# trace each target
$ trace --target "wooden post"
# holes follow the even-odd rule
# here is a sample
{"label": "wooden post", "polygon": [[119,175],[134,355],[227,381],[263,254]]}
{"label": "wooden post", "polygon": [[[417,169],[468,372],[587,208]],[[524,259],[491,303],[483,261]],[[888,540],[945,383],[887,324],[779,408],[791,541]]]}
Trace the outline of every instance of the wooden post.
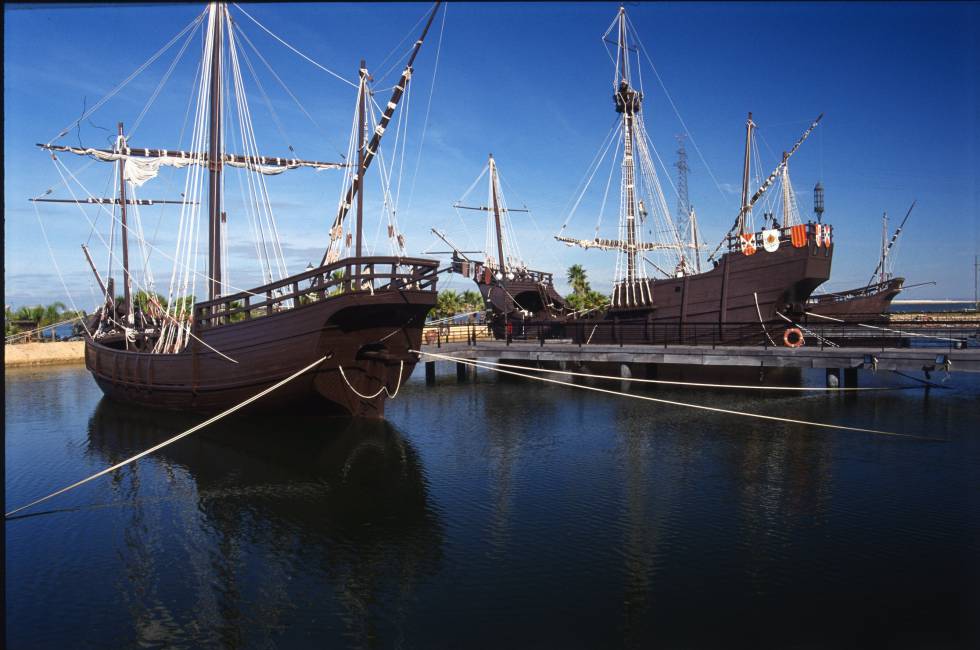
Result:
{"label": "wooden post", "polygon": [[435,361],[428,361],[424,363],[425,369],[425,381],[427,385],[434,385],[436,377],[435,374]]}

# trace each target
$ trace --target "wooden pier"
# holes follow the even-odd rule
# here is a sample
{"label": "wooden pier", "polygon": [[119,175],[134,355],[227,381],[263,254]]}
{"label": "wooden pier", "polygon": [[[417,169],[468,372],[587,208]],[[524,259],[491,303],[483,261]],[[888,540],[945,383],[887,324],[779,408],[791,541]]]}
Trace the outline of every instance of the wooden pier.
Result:
{"label": "wooden pier", "polygon": [[[483,340],[465,342],[455,342],[423,345],[422,351],[465,360],[501,360],[522,363],[619,364],[625,374],[631,367],[668,365],[687,366],[781,368],[826,369],[828,386],[857,386],[858,370],[879,371],[897,371],[915,374],[925,379],[933,372],[980,372],[980,348],[917,348],[843,347],[835,348],[803,347],[799,348],[777,347],[671,345],[593,345],[581,346],[569,342],[547,341],[542,344],[538,342]],[[431,383],[436,379],[433,357],[426,357],[426,381]],[[457,378],[462,381],[469,377],[466,364],[458,363]]]}

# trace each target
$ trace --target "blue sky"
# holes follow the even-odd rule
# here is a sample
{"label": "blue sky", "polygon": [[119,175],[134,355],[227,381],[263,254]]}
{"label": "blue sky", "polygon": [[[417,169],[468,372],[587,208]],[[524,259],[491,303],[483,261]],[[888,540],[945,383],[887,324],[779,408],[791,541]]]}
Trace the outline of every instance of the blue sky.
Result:
{"label": "blue sky", "polygon": [[[908,298],[968,298],[973,294],[973,258],[980,246],[980,3],[696,3],[627,3],[629,15],[701,153],[688,143],[691,201],[697,208],[703,236],[714,247],[738,211],[745,112],[753,111],[767,170],[820,111],[825,119],[790,163],[802,210],[810,211],[812,186],[820,179],[826,188],[826,220],[834,224],[837,246],[829,291],[866,283],[876,261],[882,211],[898,221],[914,198],[918,203],[900,245],[896,271],[910,282],[936,281],[937,285],[908,292]],[[484,224],[479,213],[455,213],[451,207],[481,171],[489,151],[497,158],[511,207],[526,204],[533,212],[513,215],[524,258],[532,267],[562,273],[573,262],[584,265],[595,288],[608,291],[613,276],[614,254],[567,248],[553,240],[575,191],[614,117],[610,91],[613,70],[600,39],[618,9],[618,3],[451,4],[438,18],[415,66],[399,218],[411,253],[442,249],[428,231],[440,227],[465,247],[482,248]],[[33,144],[50,140],[190,22],[202,7],[196,4],[162,5],[5,5],[4,82],[5,303],[16,305],[65,299],[28,198],[62,186],[55,167]],[[380,76],[380,64],[404,36],[414,40],[426,3],[306,4],[244,4],[245,9],[279,36],[326,67],[354,80],[360,57]],[[316,121],[314,126],[268,76],[259,75],[286,133],[275,128],[255,87],[249,90],[261,146],[269,155],[285,155],[287,141],[302,157],[335,160],[346,147],[354,101],[353,89],[295,56],[238,13],[240,25]],[[340,173],[296,171],[268,180],[289,266],[292,273],[320,259],[340,189]],[[92,308],[94,284],[78,245],[87,241],[99,260],[106,255],[77,208],[48,205],[39,212],[68,287],[79,307]],[[61,143],[103,147],[116,122],[134,123],[176,50],[171,51]],[[174,147],[186,106],[191,68],[179,66],[130,141],[135,146]],[[669,166],[676,159],[674,134],[684,131],[648,65],[643,70],[646,124],[658,152]],[[236,287],[255,281],[247,233],[229,201],[233,278]],[[144,213],[144,225],[162,250],[172,251],[174,214]],[[586,202],[566,231],[590,238],[597,220]],[[94,195],[106,188],[109,167],[98,163],[84,172]],[[374,241],[379,190],[369,183],[367,241]],[[172,199],[174,185],[144,187],[140,196]],[[153,268],[164,289],[169,272],[161,258]],[[446,275],[445,288],[472,289],[460,278]],[[669,207],[676,200],[661,171]],[[432,89],[425,139],[420,140]]]}

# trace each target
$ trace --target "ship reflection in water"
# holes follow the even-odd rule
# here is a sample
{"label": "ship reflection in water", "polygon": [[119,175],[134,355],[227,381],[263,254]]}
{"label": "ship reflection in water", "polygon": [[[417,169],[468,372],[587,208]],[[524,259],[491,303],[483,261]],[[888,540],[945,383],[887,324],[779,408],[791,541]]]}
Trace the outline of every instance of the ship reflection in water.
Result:
{"label": "ship reflection in water", "polygon": [[[112,474],[113,490],[122,501],[122,572],[116,578],[121,597],[131,610],[138,642],[240,647],[292,642],[287,622],[300,610],[317,615],[316,600],[330,601],[316,627],[336,630],[341,635],[364,642],[381,635],[398,638],[399,613],[421,580],[439,570],[442,526],[428,502],[424,477],[415,448],[387,422],[326,418],[242,418],[226,421],[157,452],[163,481],[194,493],[197,507],[164,508],[175,520],[169,531],[153,521],[161,507],[141,484],[142,469],[137,463]],[[88,422],[88,452],[108,466],[195,424],[195,420],[132,409],[103,399]],[[180,612],[166,612],[166,590],[180,589]]]}
{"label": "ship reflection in water", "polygon": [[[474,383],[457,384],[449,367],[435,388],[416,376],[388,405],[388,422],[248,416],[222,421],[6,524],[7,648],[223,647],[592,648],[620,647],[977,647],[980,517],[976,499],[980,376],[953,373],[943,390],[828,395],[779,395],[634,386],[630,393],[761,413],[944,438],[939,442],[808,428],[699,412],[490,375],[482,370]],[[199,420],[121,407],[104,400],[83,367],[6,373],[6,497],[8,510],[123,460],[197,424]],[[864,373],[862,385],[900,383],[893,375]]]}

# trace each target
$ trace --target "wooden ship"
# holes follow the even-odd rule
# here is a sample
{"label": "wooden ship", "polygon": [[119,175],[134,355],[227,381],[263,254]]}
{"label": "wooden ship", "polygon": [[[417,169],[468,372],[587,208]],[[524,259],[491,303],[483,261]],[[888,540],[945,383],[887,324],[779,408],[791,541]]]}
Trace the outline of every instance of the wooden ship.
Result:
{"label": "wooden ship", "polygon": [[[890,269],[889,256],[901,233],[915,205],[914,201],[889,241],[887,237],[888,227],[888,214],[883,212],[882,221],[881,250],[878,263],[869,281],[865,286],[848,290],[812,296],[807,305],[808,314],[817,315],[817,320],[822,316],[849,322],[879,322],[888,320],[887,313],[894,298],[902,291],[906,278],[895,276]],[[818,215],[818,220],[823,211],[822,192],[818,203],[816,199],[814,208]]]}
{"label": "wooden ship", "polygon": [[[579,239],[559,234],[555,238],[565,244],[618,252],[610,305],[601,317],[580,321],[567,328],[573,338],[593,342],[649,342],[658,336],[694,331],[710,326],[722,336],[756,344],[766,328],[802,316],[812,291],[829,278],[833,251],[829,224],[775,224],[756,232],[751,225],[751,209],[784,172],[789,160],[823,117],[815,119],[751,198],[749,192],[749,170],[754,123],[750,113],[746,125],[746,143],[741,206],[733,227],[709,258],[715,266],[702,272],[697,246],[684,241],[667,208],[651,154],[651,147],[641,112],[643,94],[633,84],[631,54],[638,51],[623,7],[603,39],[616,45],[613,104],[620,117],[614,137],[618,135],[617,152],[621,153],[619,238],[599,238],[589,239]],[[659,276],[648,278],[644,264],[651,266]],[[643,241],[644,229],[653,234],[652,241]],[[714,256],[724,247],[726,251],[716,260]],[[615,29],[616,40],[607,40]]]}
{"label": "wooden ship", "polygon": [[473,210],[487,213],[491,218],[487,225],[486,246],[481,259],[474,260],[452,243],[444,233],[433,229],[433,233],[451,247],[451,271],[472,279],[476,284],[484,301],[488,326],[496,339],[527,336],[529,332],[550,336],[561,329],[553,326],[567,318],[571,313],[571,309],[564,298],[555,290],[552,273],[530,269],[513,245],[513,237],[505,237],[505,231],[510,230],[509,216],[510,212],[527,213],[527,207],[519,209],[508,207],[502,192],[496,161],[490,153],[487,165],[473,186],[486,174],[489,178],[488,202],[483,206],[464,206],[459,200],[452,205],[456,209]]}
{"label": "wooden ship", "polygon": [[[123,300],[117,305],[112,277],[105,283],[85,251],[103,293],[104,303],[86,327],[85,364],[106,396],[114,400],[145,407],[210,413],[234,406],[324,357],[319,365],[257,402],[255,408],[382,417],[386,400],[412,372],[417,357],[408,351],[419,347],[425,317],[436,302],[437,261],[405,256],[403,238],[389,225],[389,239],[397,239],[397,255],[365,256],[363,246],[364,176],[378,152],[381,139],[410,81],[415,60],[440,4],[434,6],[380,117],[370,108],[370,78],[363,60],[358,73],[356,116],[347,158],[357,160],[349,165],[259,155],[250,122],[241,120],[245,153],[227,153],[224,119],[234,104],[241,115],[248,111],[233,39],[241,30],[224,2],[213,2],[192,25],[201,27],[204,55],[198,74],[195,150],[181,151],[133,147],[121,130],[112,150],[54,145],[70,128],[42,147],[52,154],[71,153],[113,163],[118,167],[118,197],[63,200],[111,206],[122,246]],[[287,275],[280,247],[277,269],[268,259],[263,274],[269,281],[246,290],[233,290],[226,281],[228,215],[222,204],[224,170],[230,165],[254,174],[255,198],[268,200],[262,176],[298,168],[345,169],[344,188],[320,265]],[[141,247],[146,243],[126,212],[148,202],[135,198],[134,190],[163,166],[188,167],[188,187],[197,188],[201,200],[181,199],[181,231],[166,305],[151,296],[143,306],[135,300],[133,285],[139,280],[129,261],[129,239],[135,235]],[[207,299],[191,305],[185,297],[197,276],[192,263],[197,204],[207,202]],[[273,221],[267,247],[280,246]],[[222,92],[224,86],[235,86],[237,105]],[[368,141],[368,115],[377,122]],[[357,223],[348,223],[353,208]]]}

